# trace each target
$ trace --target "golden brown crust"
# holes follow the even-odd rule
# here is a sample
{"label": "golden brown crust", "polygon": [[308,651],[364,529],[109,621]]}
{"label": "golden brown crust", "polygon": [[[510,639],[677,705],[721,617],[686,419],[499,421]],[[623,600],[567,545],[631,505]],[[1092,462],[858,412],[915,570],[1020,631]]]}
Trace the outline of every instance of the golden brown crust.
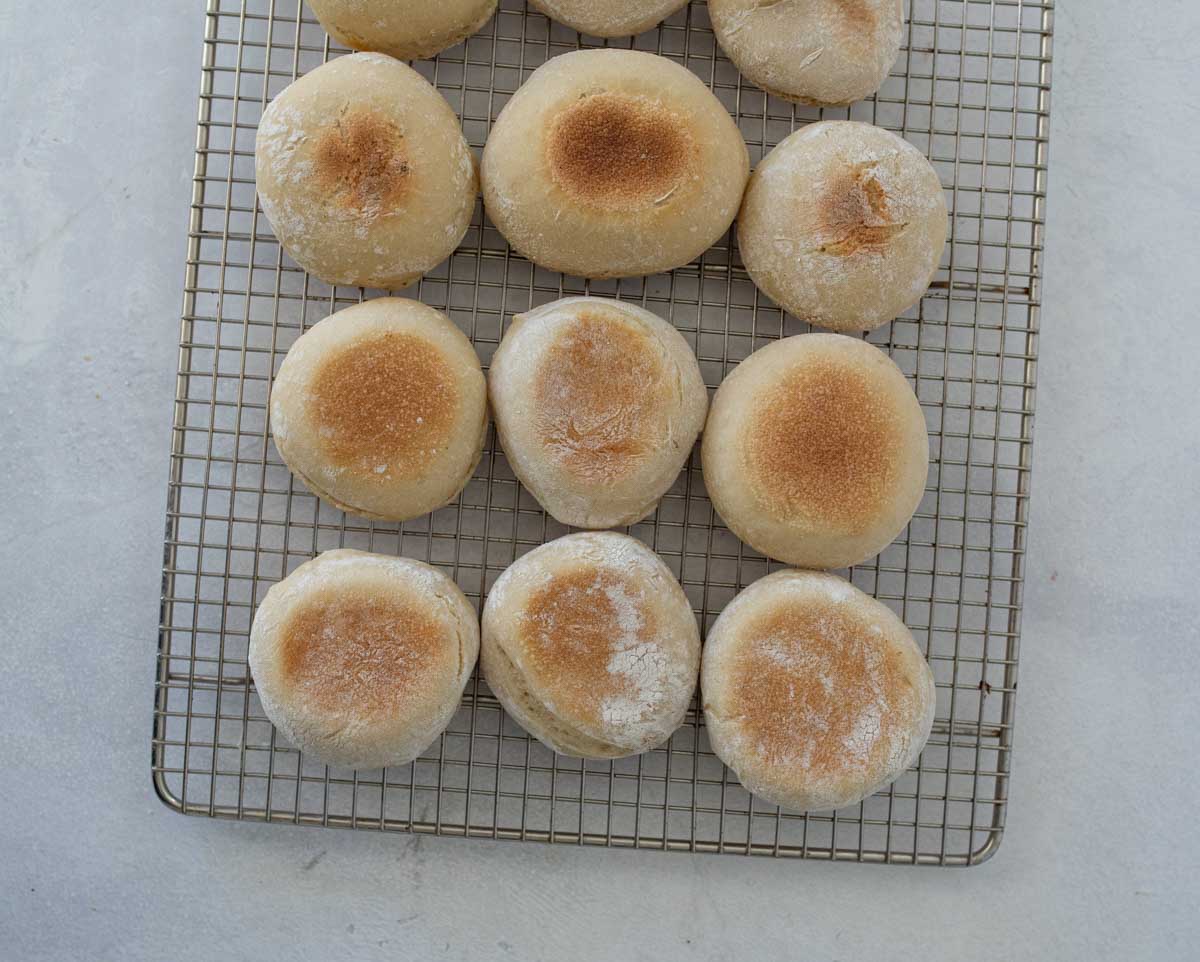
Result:
{"label": "golden brown crust", "polygon": [[394,716],[412,692],[419,691],[447,649],[445,628],[413,604],[380,597],[373,593],[338,592],[302,601],[281,628],[280,662],[282,682],[299,698],[328,714],[349,714],[362,719]]}
{"label": "golden brown crust", "polygon": [[860,253],[883,254],[894,236],[903,231],[907,224],[895,221],[890,210],[888,193],[873,172],[878,162],[869,161],[850,165],[841,169],[830,179],[828,188],[814,200],[802,198],[804,220],[813,217],[814,206],[819,244],[818,252],[841,257],[849,257]]}
{"label": "golden brown crust", "polygon": [[584,481],[610,484],[628,476],[642,460],[655,454],[662,442],[654,415],[668,404],[668,377],[652,339],[626,321],[606,314],[591,311],[580,314],[573,326],[547,350],[536,375],[535,391],[538,435],[551,457]]}
{"label": "golden brown crust", "polygon": [[834,4],[850,26],[865,33],[869,33],[875,29],[877,19],[874,11],[866,0],[834,0]]}
{"label": "golden brown crust", "polygon": [[546,158],[553,183],[577,200],[607,210],[630,211],[666,202],[695,166],[696,147],[684,121],[665,108],[646,99],[610,93],[598,93],[576,100],[554,118],[546,142]]}
{"label": "golden brown crust", "polygon": [[657,617],[637,582],[610,569],[584,565],[553,576],[531,596],[518,615],[517,637],[521,639],[526,677],[538,687],[553,692],[554,701],[585,724],[600,725],[609,720],[604,718],[604,702],[615,697],[644,698],[644,693],[637,690],[629,674],[611,670],[612,655],[654,641],[658,631]]}
{"label": "golden brown crust", "polygon": [[433,454],[447,446],[456,418],[460,392],[450,365],[436,346],[423,338],[407,332],[385,332],[359,339],[324,362],[314,376],[310,385],[312,418],[327,455],[334,465],[356,469],[366,477],[389,479],[416,477],[424,470]]}
{"label": "golden brown crust", "polygon": [[904,453],[905,423],[895,405],[878,384],[846,360],[828,356],[814,359],[794,368],[760,393],[750,415],[745,443],[751,482],[764,508],[778,517],[819,517],[824,524],[852,530],[873,522],[892,496]]}
{"label": "golden brown crust", "polygon": [[357,109],[344,114],[330,127],[321,132],[314,150],[314,177],[317,184],[332,195],[336,203],[370,219],[401,204],[411,188],[412,172],[402,132],[396,124],[369,110]]}
{"label": "golden brown crust", "polygon": [[898,716],[891,702],[912,687],[900,654],[891,646],[880,645],[871,620],[843,603],[817,600],[803,606],[777,605],[746,626],[745,643],[731,665],[731,705],[743,712],[741,725],[764,763],[790,765],[800,762],[811,779],[850,777],[877,768],[893,743]]}

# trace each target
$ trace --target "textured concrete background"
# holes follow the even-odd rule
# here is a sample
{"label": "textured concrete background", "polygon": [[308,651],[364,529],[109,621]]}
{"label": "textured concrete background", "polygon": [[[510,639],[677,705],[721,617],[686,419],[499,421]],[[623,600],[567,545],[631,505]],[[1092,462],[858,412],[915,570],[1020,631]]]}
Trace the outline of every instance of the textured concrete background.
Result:
{"label": "textured concrete background", "polygon": [[150,792],[148,743],[168,442],[202,22],[199,0],[94,4],[0,2],[0,413],[3,417],[0,661],[0,959],[390,959],[655,960],[926,958],[1185,959],[1199,941],[1196,794],[1196,572],[1200,562],[1200,377],[1200,245],[1196,238],[1200,5],[1183,0],[1132,5],[1126,0],[1063,0],[1057,18],[1051,187],[1033,514],[1014,777],[1007,840],[995,860],[973,871],[914,870],[568,849],[216,823],[171,815]]}

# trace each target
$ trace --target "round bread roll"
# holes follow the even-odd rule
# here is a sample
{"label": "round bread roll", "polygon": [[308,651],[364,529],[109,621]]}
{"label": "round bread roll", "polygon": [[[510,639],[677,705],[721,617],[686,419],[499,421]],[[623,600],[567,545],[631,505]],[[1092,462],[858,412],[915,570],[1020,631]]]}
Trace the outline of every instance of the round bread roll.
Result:
{"label": "round bread roll", "polygon": [[356,50],[381,52],[402,60],[428,58],[458,43],[479,30],[495,12],[499,0],[439,0],[435,3],[428,0],[308,0],[310,6],[326,31],[342,44]]}
{"label": "round bread roll", "polygon": [[792,134],[766,156],[750,180],[738,221],[738,240],[743,262],[755,284],[785,310],[816,325],[844,332],[870,330],[890,321],[921,300],[936,272],[947,238],[948,220],[945,196],[935,169],[915,147],[890,132],[867,124],[838,121],[815,123]]}
{"label": "round bread roll", "polygon": [[301,267],[328,283],[388,289],[404,288],[449,256],[463,239],[473,213],[477,191],[476,166],[453,110],[431,85],[408,66],[380,53],[346,55],[315,69],[286,88],[269,104],[259,124],[256,147],[256,177],[261,205],[282,246]]}
{"label": "round bread roll", "polygon": [[687,5],[688,0],[530,0],[532,6],[554,19],[582,33],[599,37],[624,37],[647,31],[678,10]]}
{"label": "round bread roll", "polygon": [[513,248],[533,262],[550,269],[590,278],[637,276],[666,271],[691,262],[724,234],[737,212],[749,173],[748,151],[735,124],[723,106],[694,74],[672,61],[648,53],[619,49],[593,49],[562,54],[539,67],[508,103],[493,126],[482,159],[483,194],[488,215]]}
{"label": "round bread roll", "polygon": [[402,521],[428,513],[452,500],[466,484],[480,458],[487,424],[486,385],[477,355],[469,341],[444,314],[413,300],[383,297],[346,308],[319,322],[292,345],[275,379],[270,401],[271,428],[277,449],[286,464],[318,496],[345,511],[370,518]]}
{"label": "round bread roll", "polygon": [[790,101],[819,106],[847,105],[877,92],[898,58],[903,28],[903,0],[708,0],[708,9],[718,43],[727,56],[748,79],[768,93]]}
{"label": "round bread roll", "polygon": [[253,620],[248,661],[267,718],[294,744],[328,764],[356,768],[372,768],[404,764],[415,758],[437,738],[455,713],[479,652],[479,633],[475,610],[449,577],[422,562],[350,550],[331,550],[304,564],[268,591]]}
{"label": "round bread roll", "polygon": [[925,420],[919,402],[902,372],[883,352],[863,341],[834,334],[806,334],[777,341],[753,353],[726,378],[715,395],[702,442],[703,477],[715,510],[738,537],[765,555],[799,567],[821,569],[851,566],[873,557],[894,540],[909,522],[921,499],[928,473],[929,449]]}
{"label": "round bread roll", "polygon": [[540,741],[561,754],[594,759],[614,758],[644,752],[665,742],[681,724],[695,688],[700,658],[700,640],[696,621],[684,591],[664,563],[643,543],[614,532],[587,532],[565,536],[537,548],[515,561],[494,584],[483,611],[481,667],[486,681],[506,711]]}
{"label": "round bread roll", "polygon": [[639,307],[618,301],[589,297],[570,297],[516,316],[492,360],[488,376],[489,394],[501,444],[517,477],[555,519],[571,526],[602,529],[632,524],[652,513],[683,467],[704,424],[709,399],[697,359],[682,335],[666,321]]}
{"label": "round bread roll", "polygon": [[892,782],[916,761],[931,732],[936,700],[933,673],[907,628],[889,608],[832,574],[787,570],[764,577],[741,592],[721,613],[705,643],[701,682],[705,720],[712,748],[748,791],[776,805],[799,812],[836,809],[857,803]]}

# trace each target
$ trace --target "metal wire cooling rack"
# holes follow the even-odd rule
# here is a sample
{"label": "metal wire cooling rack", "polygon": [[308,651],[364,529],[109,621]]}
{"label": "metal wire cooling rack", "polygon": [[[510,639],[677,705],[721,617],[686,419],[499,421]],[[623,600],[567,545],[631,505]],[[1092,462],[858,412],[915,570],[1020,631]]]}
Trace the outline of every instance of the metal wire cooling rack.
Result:
{"label": "metal wire cooling rack", "polygon": [[[283,742],[266,719],[247,673],[248,632],[255,607],[271,584],[319,551],[342,545],[420,558],[444,568],[477,604],[513,557],[565,532],[520,488],[494,439],[458,503],[404,525],[366,522],[321,505],[284,467],[270,440],[266,411],[271,376],[299,333],[334,310],[369,295],[310,279],[282,253],[256,203],[253,170],[255,126],[265,104],[291,80],[339,52],[298,0],[208,0],[174,427],[152,757],[154,785],[165,803],[188,814],[434,834],[711,852],[962,865],[978,863],[996,851],[1003,830],[1011,756],[1031,440],[1046,159],[1053,0],[909,0],[905,51],[879,96],[846,110],[795,109],[745,83],[715,46],[704,3],[697,0],[654,31],[620,43],[665,54],[697,72],[736,117],[755,162],[798,125],[820,117],[865,119],[897,131],[931,156],[949,193],[954,231],[940,272],[920,307],[872,336],[911,377],[928,417],[934,458],[927,493],[906,534],[878,558],[849,572],[855,583],[897,609],[927,653],[939,685],[935,731],[916,768],[859,807],[806,817],[783,814],[748,795],[714,758],[695,710],[665,748],[608,764],[557,758],[505,717],[483,683],[473,679],[449,731],[421,758],[405,768],[366,772],[327,769]],[[669,319],[694,344],[710,387],[759,345],[807,329],[756,293],[727,238],[687,268],[656,277],[589,284],[540,269],[513,255],[479,210],[460,250],[409,293],[453,316],[488,361],[512,312],[585,291],[633,300]],[[502,0],[498,16],[468,42],[417,68],[448,98],[476,150],[510,94],[547,57],[594,42],[528,11],[521,0]],[[654,517],[631,528],[676,571],[706,629],[738,590],[775,567],[737,541],[713,515],[695,456]]]}

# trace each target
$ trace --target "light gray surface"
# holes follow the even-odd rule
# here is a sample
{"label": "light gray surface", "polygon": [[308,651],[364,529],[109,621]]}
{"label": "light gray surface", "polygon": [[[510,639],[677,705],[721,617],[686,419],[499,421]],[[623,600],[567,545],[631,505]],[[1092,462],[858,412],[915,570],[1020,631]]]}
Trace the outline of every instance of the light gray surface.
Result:
{"label": "light gray surface", "polygon": [[1007,838],[997,858],[974,870],[903,869],[486,843],[208,822],[169,814],[149,788],[149,732],[168,442],[202,18],[197,0],[90,5],[56,1],[0,6],[0,410],[3,419],[0,663],[0,959],[614,959],[856,959],[870,957],[946,958],[1167,959],[1193,957],[1199,939],[1196,795],[1196,588],[1200,479],[1200,242],[1196,239],[1200,4],[1170,0],[1133,6],[1126,0],[1063,0],[1057,16],[1050,207],[1032,522],[1014,774]]}

